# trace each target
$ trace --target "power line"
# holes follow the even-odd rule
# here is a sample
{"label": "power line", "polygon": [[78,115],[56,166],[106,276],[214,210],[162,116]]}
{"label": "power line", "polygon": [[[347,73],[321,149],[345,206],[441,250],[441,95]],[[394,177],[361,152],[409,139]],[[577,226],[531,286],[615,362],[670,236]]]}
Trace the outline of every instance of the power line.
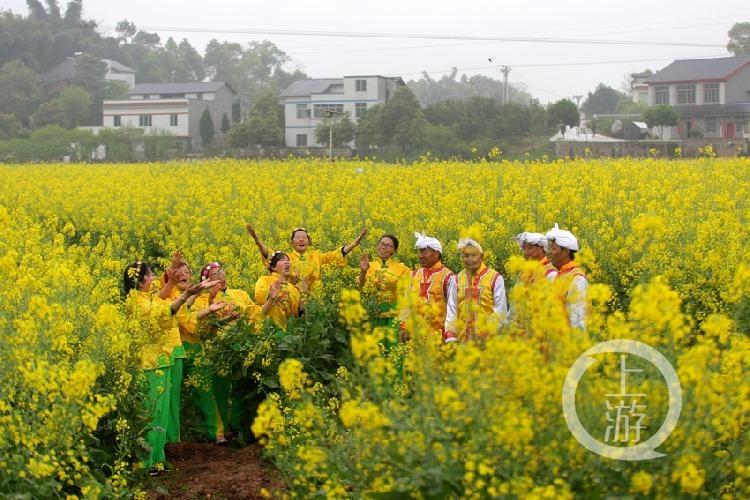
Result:
{"label": "power line", "polygon": [[258,28],[244,28],[236,29],[154,26],[150,27],[142,27],[143,30],[188,33],[230,34],[296,36],[347,38],[388,38],[411,39],[450,40],[504,42],[541,43],[595,45],[633,45],[726,48],[724,44],[717,44],[659,41],[615,40],[535,37],[521,36],[494,37],[486,36],[462,35],[427,34],[397,33],[355,32],[296,30],[289,30]]}

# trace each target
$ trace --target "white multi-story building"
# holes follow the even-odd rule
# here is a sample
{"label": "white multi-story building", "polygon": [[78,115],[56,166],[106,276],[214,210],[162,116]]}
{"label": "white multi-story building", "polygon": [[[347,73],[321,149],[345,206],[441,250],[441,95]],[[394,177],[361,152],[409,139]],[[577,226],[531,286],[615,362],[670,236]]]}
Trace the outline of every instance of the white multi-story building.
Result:
{"label": "white multi-story building", "polygon": [[281,93],[285,117],[285,142],[288,147],[302,147],[321,146],[315,139],[315,129],[325,117],[338,116],[348,112],[355,123],[369,107],[388,102],[398,87],[406,85],[400,77],[387,77],[375,75],[366,76],[347,76],[336,79],[313,79],[301,80],[293,83]]}
{"label": "white multi-story building", "polygon": [[235,91],[224,82],[190,82],[188,83],[158,83],[140,84],[130,91],[128,100],[104,100],[103,105],[103,126],[112,128],[125,127],[142,128],[146,134],[166,133],[184,139],[190,149],[200,147],[200,117],[207,108],[214,124],[215,138],[222,140],[221,124],[225,116],[231,120]]}

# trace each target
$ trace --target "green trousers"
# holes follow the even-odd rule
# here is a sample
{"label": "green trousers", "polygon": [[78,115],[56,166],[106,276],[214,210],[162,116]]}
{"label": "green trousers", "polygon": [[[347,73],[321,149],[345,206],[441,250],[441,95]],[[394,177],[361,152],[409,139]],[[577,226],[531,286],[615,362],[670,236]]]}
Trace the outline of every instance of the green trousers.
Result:
{"label": "green trousers", "polygon": [[149,416],[149,422],[147,426],[146,441],[150,449],[150,456],[144,465],[149,469],[165,461],[164,448],[167,442],[167,430],[169,417],[170,399],[171,367],[152,369],[142,371],[147,387],[147,396],[144,402]]}
{"label": "green trousers", "polygon": [[167,429],[167,443],[175,443],[180,442],[180,419],[181,397],[184,358],[173,358],[172,363],[169,393],[169,407]]}
{"label": "green trousers", "polygon": [[189,393],[187,401],[195,407],[198,418],[197,430],[211,440],[224,437],[224,425],[218,409],[218,403],[221,398],[217,397],[215,391],[214,376],[210,367],[197,361],[202,351],[202,345],[182,342],[187,354],[183,364],[183,379],[193,382],[186,388]]}

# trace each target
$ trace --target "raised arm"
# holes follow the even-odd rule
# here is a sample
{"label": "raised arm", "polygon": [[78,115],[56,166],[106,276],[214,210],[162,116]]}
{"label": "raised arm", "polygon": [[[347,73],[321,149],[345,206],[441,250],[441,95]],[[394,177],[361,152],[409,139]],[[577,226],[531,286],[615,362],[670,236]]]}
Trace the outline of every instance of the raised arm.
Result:
{"label": "raised arm", "polygon": [[342,247],[342,254],[345,256],[350,253],[353,249],[359,245],[367,232],[367,230],[365,227],[354,240],[350,243]]}
{"label": "raised arm", "polygon": [[253,239],[261,254],[264,259],[268,259],[269,255],[269,251],[266,245],[262,242],[257,234],[253,225],[249,223],[246,226],[246,228],[248,233]]}
{"label": "raised arm", "polygon": [[358,278],[358,284],[360,288],[364,287],[366,280],[367,272],[370,266],[369,260],[369,256],[366,254],[362,254],[360,258],[360,274]]}

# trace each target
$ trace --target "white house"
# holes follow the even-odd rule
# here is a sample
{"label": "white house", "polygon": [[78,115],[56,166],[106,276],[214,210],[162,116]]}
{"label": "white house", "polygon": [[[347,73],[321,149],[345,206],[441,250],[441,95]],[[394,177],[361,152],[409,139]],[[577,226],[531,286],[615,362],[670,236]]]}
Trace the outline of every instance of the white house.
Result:
{"label": "white house", "polygon": [[348,112],[355,123],[369,107],[388,102],[398,87],[406,85],[400,77],[387,77],[375,75],[347,76],[335,79],[311,79],[296,81],[281,93],[285,117],[285,142],[288,147],[322,146],[315,141],[315,129],[323,119],[330,115],[337,116]]}
{"label": "white house", "polygon": [[136,85],[129,93],[129,100],[104,100],[103,105],[103,126],[112,128],[125,127],[143,128],[146,134],[164,133],[185,139],[188,148],[199,148],[201,143],[199,122],[204,110],[208,109],[213,121],[216,140],[222,140],[221,124],[225,116],[231,120],[235,91],[224,82],[189,82],[187,83],[153,83]]}

